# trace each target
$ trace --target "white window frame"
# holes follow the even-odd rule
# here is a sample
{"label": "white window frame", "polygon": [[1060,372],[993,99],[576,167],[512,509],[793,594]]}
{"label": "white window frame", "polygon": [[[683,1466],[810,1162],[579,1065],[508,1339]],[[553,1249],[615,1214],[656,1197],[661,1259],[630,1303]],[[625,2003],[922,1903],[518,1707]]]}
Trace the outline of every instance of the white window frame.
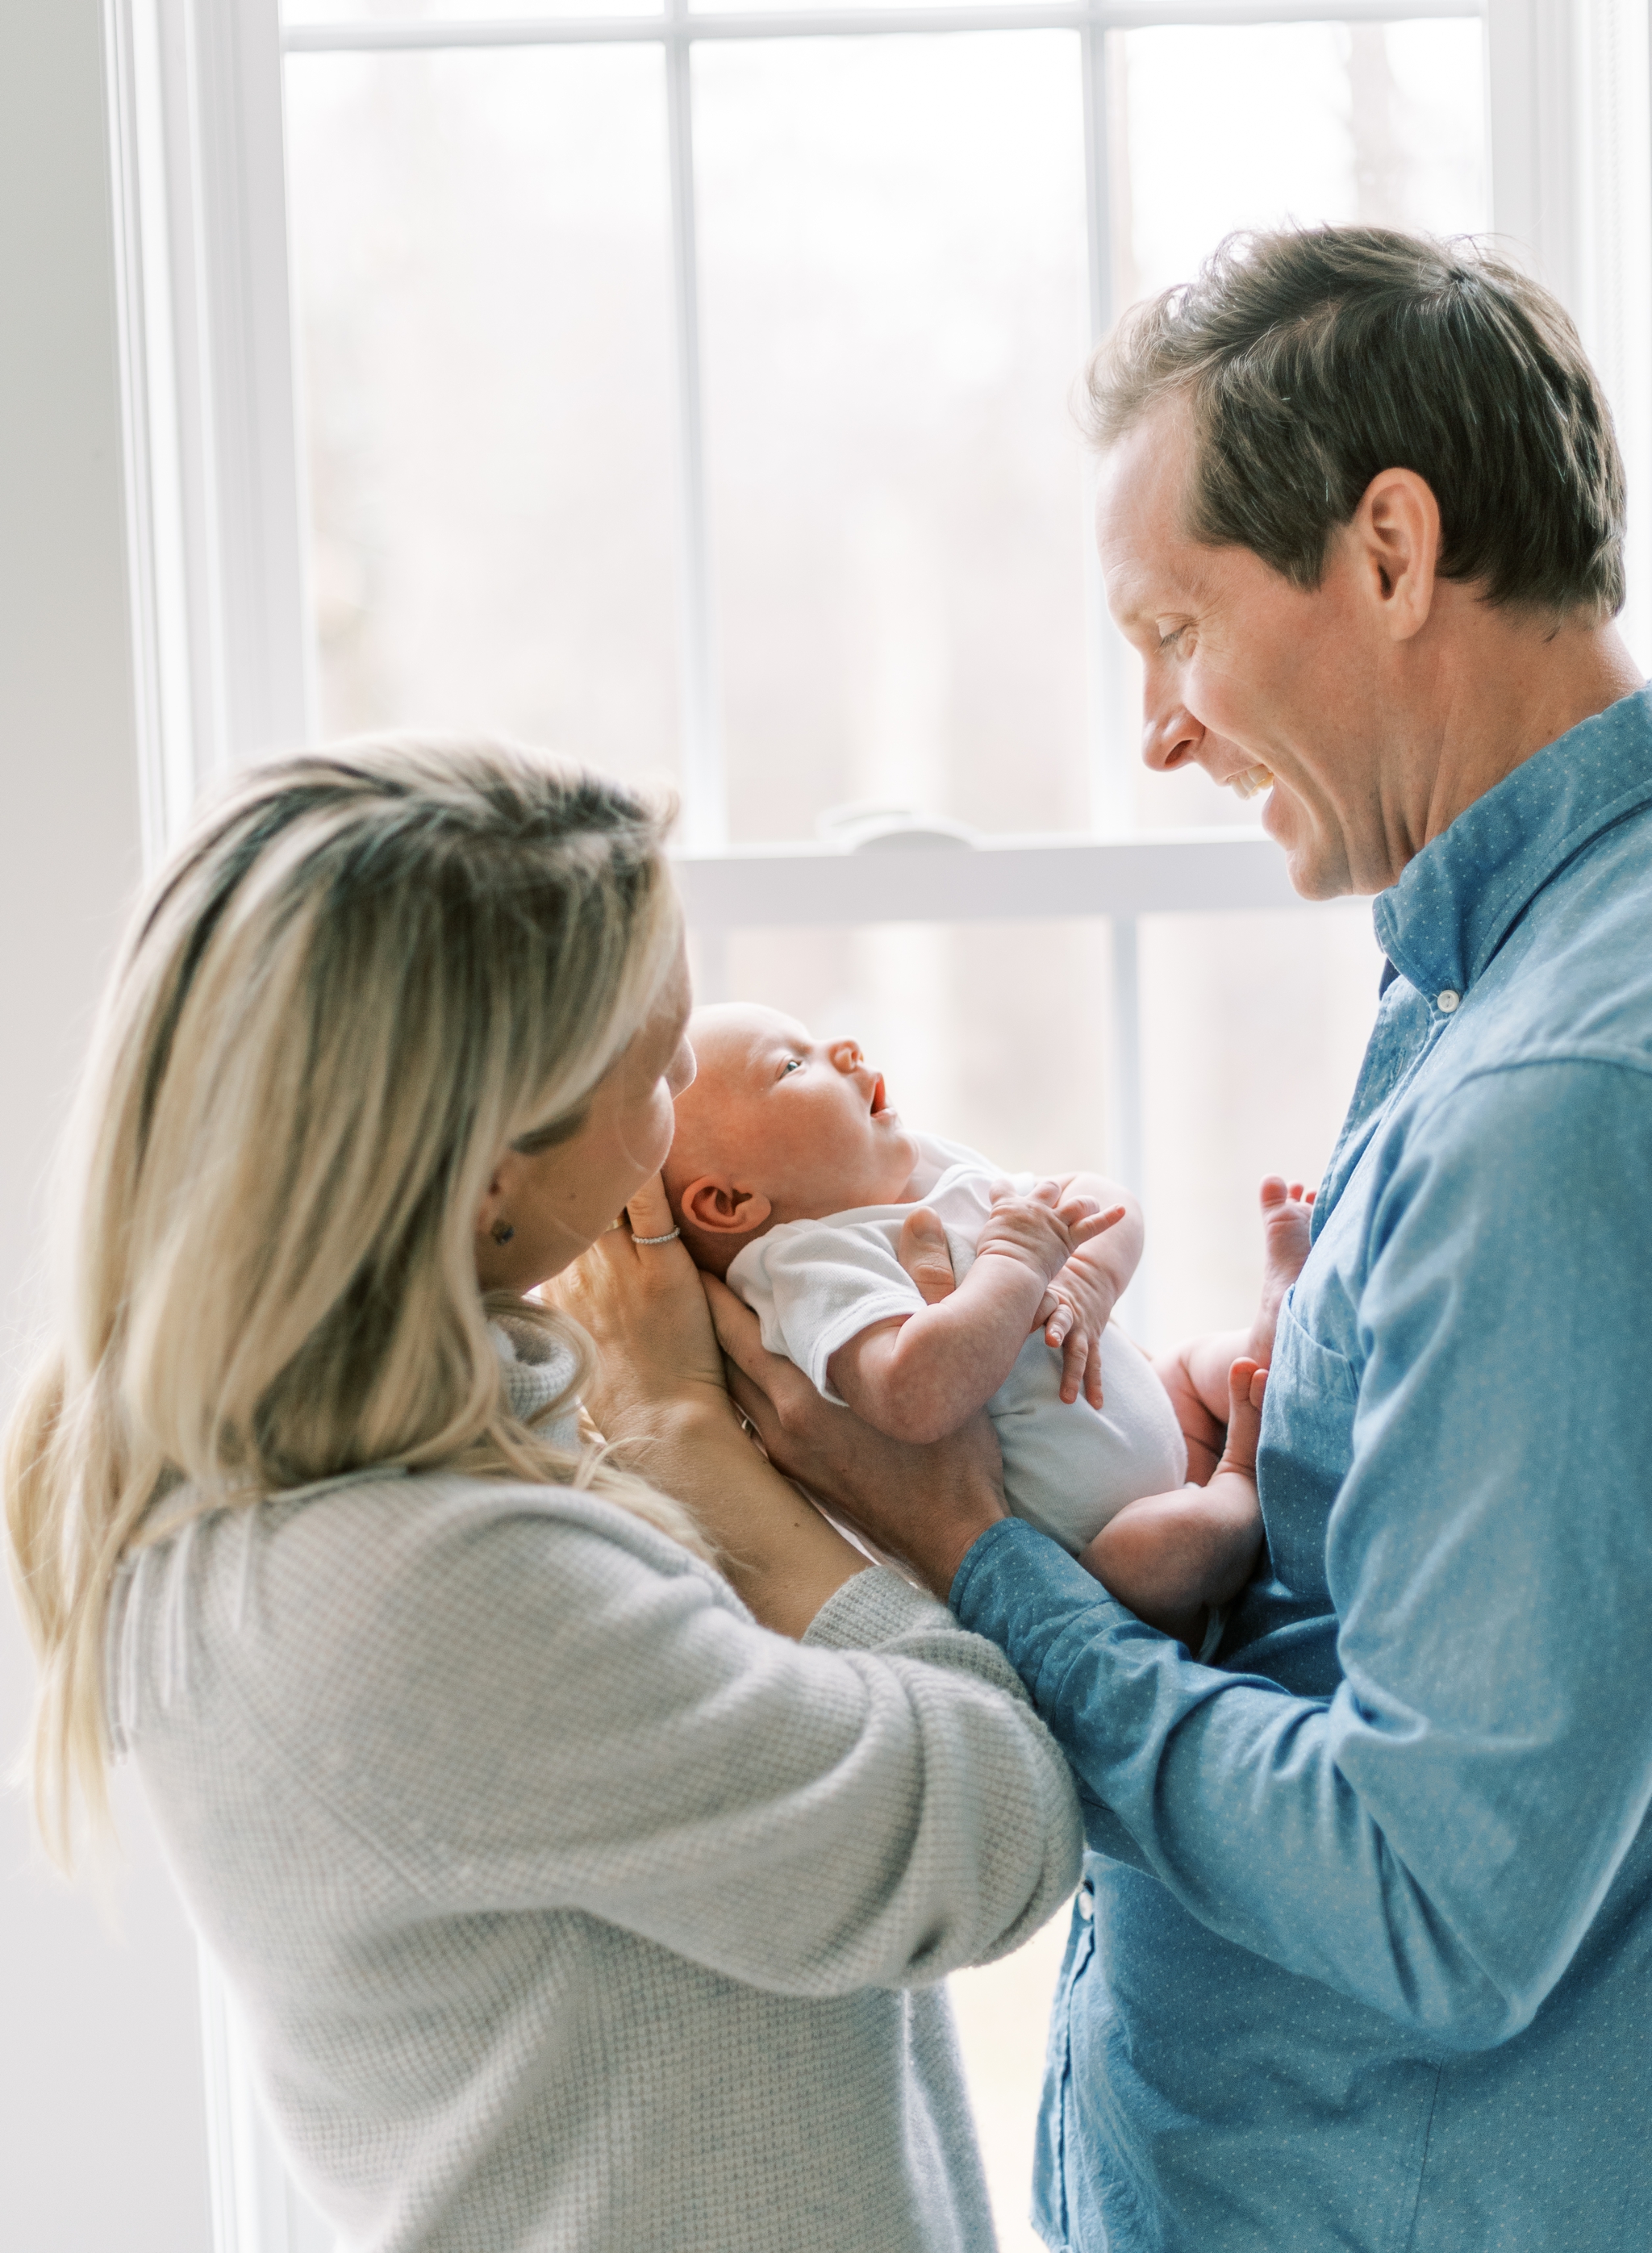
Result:
{"label": "white window frame", "polygon": [[[1652,341],[1620,335],[1623,296],[1648,298],[1637,206],[1604,247],[1600,213],[1619,210],[1622,117],[1639,133],[1652,98],[1645,71],[1627,91],[1614,71],[1632,0],[974,0],[965,5],[840,7],[721,16],[669,0],[657,17],[281,27],[277,0],[104,0],[120,302],[132,616],[146,849],[154,859],[177,833],[199,785],[261,751],[314,735],[316,704],[283,156],[282,60],[285,52],[652,43],[665,49],[673,249],[682,650],[684,837],[677,867],[708,998],[724,989],[728,933],[742,928],[1095,917],[1112,924],[1112,1165],[1139,1183],[1142,1149],[1136,928],[1142,914],[1295,908],[1280,854],[1258,830],[1128,834],[1119,817],[1133,745],[1119,741],[1105,716],[1119,708],[1112,642],[1090,575],[1091,833],[979,842],[881,839],[875,848],[728,843],[703,449],[689,54],[699,41],[1060,28],[1079,32],[1082,55],[1091,319],[1098,337],[1114,315],[1105,136],[1107,31],[1158,24],[1481,17],[1486,23],[1491,218],[1577,315],[1609,386],[1634,389]],[[209,1966],[204,1978],[219,2253],[320,2253],[328,2238],[292,2194],[249,2098],[231,2014]],[[1652,459],[1631,463],[1652,503]]]}

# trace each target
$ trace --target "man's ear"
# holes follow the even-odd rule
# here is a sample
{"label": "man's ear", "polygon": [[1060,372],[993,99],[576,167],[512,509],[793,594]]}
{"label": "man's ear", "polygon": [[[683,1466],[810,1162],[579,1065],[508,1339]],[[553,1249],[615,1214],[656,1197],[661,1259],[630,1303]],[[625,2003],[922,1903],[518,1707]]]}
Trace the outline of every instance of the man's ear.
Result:
{"label": "man's ear", "polygon": [[1432,608],[1441,534],[1439,503],[1429,484],[1414,471],[1398,468],[1383,471],[1370,484],[1346,532],[1354,542],[1366,593],[1379,610],[1391,639],[1410,639],[1425,625]]}
{"label": "man's ear", "polygon": [[696,1229],[710,1233],[735,1235],[749,1233],[763,1225],[771,1213],[770,1201],[758,1191],[742,1189],[714,1176],[701,1176],[680,1191],[678,1201],[685,1221]]}

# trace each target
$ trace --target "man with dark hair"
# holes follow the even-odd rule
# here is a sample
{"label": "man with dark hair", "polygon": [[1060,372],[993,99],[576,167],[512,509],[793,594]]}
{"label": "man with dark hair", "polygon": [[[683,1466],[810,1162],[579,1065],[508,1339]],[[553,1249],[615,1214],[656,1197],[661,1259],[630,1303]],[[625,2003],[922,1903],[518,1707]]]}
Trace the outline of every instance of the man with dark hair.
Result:
{"label": "man with dark hair", "polygon": [[[959,1505],[911,1520],[870,1441],[850,1442],[724,1315],[740,1400],[781,1460],[830,1492],[1009,1655],[1078,1775],[1091,1849],[1056,2008],[1037,2191],[1046,2241],[1074,2253],[1630,2253],[1652,2235],[1652,2136],[1648,2135],[1652,1903],[1652,702],[1618,635],[1624,485],[1608,413],[1566,316],[1531,282],[1474,250],[1360,228],[1235,240],[1200,276],[1133,316],[1092,372],[1102,559],[1112,614],[1146,661],[1146,759],[1270,794],[1263,818],[1307,896],[1370,893],[1390,966],[1371,1045],[1314,1210],[1313,1251],[1280,1315],[1258,1459],[1267,1554],[1209,1667],[1143,1626],[1033,1528]],[[1216,1434],[1176,1357],[1168,1370],[1193,1439]]]}

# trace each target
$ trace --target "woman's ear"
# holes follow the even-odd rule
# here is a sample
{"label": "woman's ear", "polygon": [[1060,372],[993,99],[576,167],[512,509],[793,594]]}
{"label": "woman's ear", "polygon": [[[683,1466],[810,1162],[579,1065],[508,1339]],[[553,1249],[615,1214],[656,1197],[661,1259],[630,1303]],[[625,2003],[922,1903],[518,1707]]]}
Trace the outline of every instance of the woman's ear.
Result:
{"label": "woman's ear", "polygon": [[507,1198],[520,1170],[520,1161],[516,1152],[506,1150],[502,1155],[489,1182],[477,1216],[474,1232],[478,1238],[489,1237],[503,1215]]}
{"label": "woman's ear", "polygon": [[735,1235],[748,1233],[763,1224],[772,1210],[770,1201],[759,1191],[740,1189],[729,1182],[703,1175],[680,1191],[678,1201],[685,1221],[696,1229],[709,1233]]}

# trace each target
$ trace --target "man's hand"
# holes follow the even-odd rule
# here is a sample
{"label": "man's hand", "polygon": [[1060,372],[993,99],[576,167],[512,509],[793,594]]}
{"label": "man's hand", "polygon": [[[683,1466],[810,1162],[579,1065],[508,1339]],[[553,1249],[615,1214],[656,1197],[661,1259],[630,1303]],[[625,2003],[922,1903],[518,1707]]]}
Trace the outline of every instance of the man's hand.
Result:
{"label": "man's hand", "polygon": [[763,1350],[756,1318],[721,1282],[708,1275],[701,1280],[727,1363],[729,1392],[771,1461],[865,1535],[879,1551],[899,1559],[944,1601],[965,1554],[982,1532],[1006,1515],[998,1442],[984,1411],[947,1439],[920,1447],[882,1436],[846,1409],[827,1403],[796,1365]]}

